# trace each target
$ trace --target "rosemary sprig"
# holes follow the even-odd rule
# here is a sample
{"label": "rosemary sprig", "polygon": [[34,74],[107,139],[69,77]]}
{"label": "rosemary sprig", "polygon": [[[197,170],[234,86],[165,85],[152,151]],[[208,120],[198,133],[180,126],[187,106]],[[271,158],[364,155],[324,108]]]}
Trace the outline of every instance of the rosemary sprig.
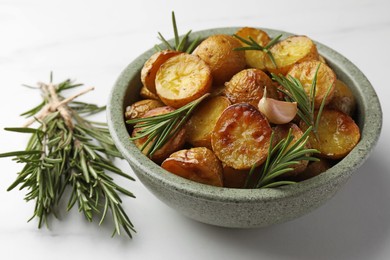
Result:
{"label": "rosemary sprig", "polygon": [[275,67],[277,68],[277,65],[275,60],[270,49],[282,36],[282,34],[280,34],[274,38],[265,46],[264,47],[259,44],[250,36],[246,39],[236,34],[232,35],[244,43],[248,45],[243,47],[236,48],[233,50],[239,51],[252,50],[256,50],[263,51],[270,59]]}
{"label": "rosemary sprig", "polygon": [[[158,33],[158,39],[164,44],[166,49],[178,51],[183,51],[187,53],[192,53],[192,52],[198,43],[201,37],[197,37],[188,47],[187,44],[188,38],[192,31],[191,30],[186,33],[181,40],[178,32],[176,20],[174,12],[172,10],[172,22],[174,34],[174,40],[175,44],[173,47],[159,31]],[[158,51],[162,51],[162,49],[159,45],[155,45],[156,50]]]}
{"label": "rosemary sprig", "polygon": [[[272,132],[268,154],[267,158],[264,164],[260,168],[260,174],[254,177],[254,173],[256,169],[256,164],[251,169],[245,186],[255,188],[271,188],[295,183],[294,181],[278,180],[276,179],[283,174],[293,171],[292,166],[298,164],[301,160],[314,161],[318,161],[318,159],[310,155],[319,152],[317,149],[309,149],[305,147],[312,127],[309,127],[301,137],[297,141],[293,143],[294,136],[291,134],[292,132],[290,128],[288,135],[274,146],[273,147],[274,132]],[[250,181],[253,177],[255,180]]]}
{"label": "rosemary sprig", "polygon": [[192,112],[209,94],[207,93],[201,97],[191,102],[184,106],[173,111],[168,113],[150,117],[142,118],[131,119],[126,121],[127,125],[128,124],[134,125],[134,129],[140,129],[135,133],[137,134],[129,139],[133,141],[142,138],[147,137],[147,140],[141,149],[142,152],[151,142],[151,145],[146,154],[147,156],[152,157],[154,153],[170,140],[181,128],[184,124],[189,118]]}
{"label": "rosemary sprig", "polygon": [[[9,187],[8,192],[18,186],[29,191],[25,197],[25,201],[35,201],[35,207],[33,215],[30,220],[37,217],[39,229],[46,223],[50,215],[55,215],[67,189],[71,191],[67,207],[69,211],[77,202],[79,211],[83,213],[87,220],[91,222],[95,216],[100,217],[100,225],[104,220],[109,210],[115,225],[113,235],[120,234],[122,228],[130,238],[135,231],[133,225],[121,205],[120,193],[130,197],[135,197],[132,193],[115,183],[112,177],[108,175],[107,171],[117,174],[130,180],[135,180],[117,168],[110,160],[110,156],[121,157],[114,144],[109,134],[106,124],[91,121],[85,118],[86,115],[97,113],[105,109],[96,105],[73,101],[73,99],[89,90],[80,93],[66,99],[61,95],[62,91],[75,88],[82,84],[73,84],[69,79],[57,85],[40,83],[38,88],[42,91],[43,102],[23,114],[33,119],[26,123],[25,127],[8,128],[4,130],[20,133],[31,134],[25,150],[0,154],[0,157],[13,157],[16,162],[24,164],[23,168],[18,174],[16,179]],[[37,128],[31,128],[30,125],[35,122],[39,124]]]}
{"label": "rosemary sprig", "polygon": [[322,100],[319,108],[316,114],[315,107],[315,98],[317,87],[317,77],[320,66],[318,64],[311,86],[309,94],[307,94],[301,82],[297,79],[289,75],[286,77],[282,75],[276,75],[271,72],[272,79],[278,82],[283,88],[277,89],[283,93],[284,93],[286,100],[290,102],[297,102],[298,106],[298,116],[305,122],[307,126],[312,126],[312,131],[316,134],[323,109],[325,105],[326,98],[330,92],[332,85],[329,86]]}

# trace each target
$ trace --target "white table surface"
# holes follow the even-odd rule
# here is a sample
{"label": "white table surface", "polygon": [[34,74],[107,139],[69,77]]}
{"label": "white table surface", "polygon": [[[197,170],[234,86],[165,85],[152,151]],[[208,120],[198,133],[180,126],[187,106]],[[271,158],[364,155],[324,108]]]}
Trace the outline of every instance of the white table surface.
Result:
{"label": "white table surface", "polygon": [[[136,199],[124,198],[124,205],[138,232],[131,241],[125,236],[111,237],[111,223],[98,228],[96,223],[88,224],[76,210],[60,215],[60,220],[54,219],[50,221],[50,229],[38,229],[36,220],[26,223],[33,210],[33,202],[27,203],[23,200],[25,191],[6,191],[7,187],[12,183],[21,167],[9,159],[0,159],[0,259],[196,259],[390,259],[390,168],[387,164],[390,152],[389,125],[390,102],[386,100],[390,93],[389,73],[390,69],[390,0],[264,1],[206,1],[202,0],[194,1],[86,1],[0,0],[0,116],[0,129],[9,126],[20,126],[24,121],[20,114],[40,101],[40,93],[20,86],[47,80],[52,70],[56,82],[70,77],[86,84],[95,86],[97,90],[79,99],[104,105],[113,84],[124,67],[141,53],[155,44],[158,30],[171,39],[171,10],[175,11],[180,33],[214,27],[249,26],[281,29],[298,34],[305,34],[341,53],[358,66],[369,79],[380,97],[384,115],[384,123],[380,140],[371,156],[342,189],[325,205],[305,216],[290,222],[260,229],[245,230],[220,228],[198,223],[183,216],[168,207],[153,196],[139,181],[131,182],[119,179],[119,183],[135,193]],[[0,152],[24,149],[27,137],[0,130]],[[129,166],[123,161],[117,160],[116,165],[133,175]],[[103,112],[98,119],[106,120]]]}

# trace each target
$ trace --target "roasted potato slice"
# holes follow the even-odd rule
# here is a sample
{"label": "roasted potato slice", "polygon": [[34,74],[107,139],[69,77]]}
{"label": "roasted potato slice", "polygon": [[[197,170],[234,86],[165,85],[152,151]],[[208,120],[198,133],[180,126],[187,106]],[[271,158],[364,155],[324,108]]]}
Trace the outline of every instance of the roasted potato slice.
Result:
{"label": "roasted potato slice", "polygon": [[[270,39],[270,38],[266,32],[262,30],[255,28],[247,27],[243,27],[236,32],[236,35],[240,36],[242,38],[249,40],[250,37],[260,45],[264,47],[265,46],[269,43]],[[256,50],[246,50],[245,53],[245,57],[248,67],[255,68],[263,70],[265,69],[264,58],[266,54],[262,51]],[[248,45],[242,42],[242,46],[246,46]]]}
{"label": "roasted potato slice", "polygon": [[209,92],[212,84],[211,72],[209,66],[197,56],[185,53],[182,53],[171,58],[161,65],[156,76],[156,91],[161,100],[167,105],[175,108],[179,108]]}
{"label": "roasted potato slice", "polygon": [[157,94],[153,93],[144,86],[143,85],[140,91],[140,96],[144,99],[149,99],[160,100],[160,99]]}
{"label": "roasted potato slice", "polygon": [[[275,144],[279,142],[284,138],[286,138],[288,134],[290,129],[291,129],[291,133],[293,137],[292,144],[291,142],[290,146],[294,144],[299,138],[301,138],[304,133],[303,132],[296,124],[290,123],[288,124],[278,125],[273,128],[274,132],[274,138]],[[305,170],[309,162],[306,160],[302,160],[298,164],[290,166],[293,170],[293,171],[286,173],[279,177],[283,178],[295,176]],[[306,148],[310,148],[310,145],[306,143]]]}
{"label": "roasted potato slice", "polygon": [[248,177],[249,173],[250,170],[238,170],[228,166],[224,164],[222,164],[223,170],[223,183],[224,187],[231,188],[245,188],[246,181]]}
{"label": "roasted potato slice", "polygon": [[211,149],[211,135],[215,125],[218,119],[224,110],[230,105],[230,101],[226,97],[220,96],[215,96],[203,101],[193,113],[188,122],[186,128],[186,141],[195,146],[203,146]]}
{"label": "roasted potato slice", "polygon": [[186,150],[182,150],[175,152],[169,156],[166,160],[164,160],[161,166],[168,171],[172,173],[187,179],[201,183],[219,187],[223,187],[222,171],[222,167],[221,163],[210,149],[203,147],[197,147]]}
{"label": "roasted potato slice", "polygon": [[252,105],[245,103],[239,103],[230,106],[221,114],[214,128],[211,139],[212,147],[215,153],[220,160],[228,166],[239,170],[249,169],[256,164],[258,165],[264,162],[267,156],[270,143],[270,139],[272,130],[268,122],[262,114]]}
{"label": "roasted potato slice", "polygon": [[152,99],[145,99],[136,102],[126,108],[125,117],[127,120],[137,118],[141,118],[146,112],[155,108],[164,106],[164,105],[161,101]]}
{"label": "roasted potato slice", "polygon": [[[171,154],[176,151],[182,148],[185,142],[185,128],[180,129],[173,138],[158,150],[154,154],[151,159],[156,163],[160,163],[164,160]],[[161,114],[165,114],[171,112],[175,110],[174,108],[167,106],[158,107],[148,111],[143,116],[143,118],[147,117],[156,116]],[[148,138],[148,136],[142,138],[134,140],[135,145],[140,149],[144,145]],[[151,149],[151,143],[149,143],[142,152],[145,154]],[[133,137],[143,128],[135,128],[132,133],[132,137]]]}
{"label": "roasted potato slice", "polygon": [[316,46],[312,40],[306,36],[291,36],[273,45],[269,50],[274,59],[277,66],[274,65],[274,64],[268,55],[264,55],[264,63],[267,71],[277,74],[281,74],[286,75],[287,73],[294,64],[307,60],[319,60],[319,55]]}
{"label": "roasted potato slice", "polygon": [[209,65],[211,70],[214,85],[221,85],[228,81],[235,74],[246,67],[245,54],[243,51],[234,51],[235,48],[241,47],[240,41],[232,36],[219,34],[217,35],[213,35],[207,38],[203,41],[200,44],[194,51],[193,54],[197,55]]}
{"label": "roasted potato slice", "polygon": [[329,108],[338,110],[347,114],[351,117],[353,115],[356,108],[356,100],[350,88],[343,82],[339,80],[336,81],[336,82],[334,94],[332,99],[328,105]]}
{"label": "roasted potato slice", "polygon": [[225,83],[224,95],[226,95],[232,103],[248,103],[256,107],[263,96],[264,88],[267,88],[267,96],[273,98],[277,98],[278,96],[276,88],[275,89],[274,84],[267,74],[262,71],[258,69],[246,69],[239,72],[233,76],[229,82]]}
{"label": "roasted potato slice", "polygon": [[145,63],[141,71],[141,81],[146,88],[151,92],[155,94],[156,94],[156,91],[155,80],[157,72],[161,65],[170,58],[177,55],[181,53],[182,52],[170,50],[164,50],[156,53],[151,56]]}
{"label": "roasted potato slice", "polygon": [[[314,133],[310,133],[309,140],[311,147],[320,151],[319,156],[332,159],[340,159],[344,157],[356,146],[360,139],[360,132],[359,128],[351,117],[344,113],[336,110],[324,109],[321,116],[317,131],[317,135]],[[304,131],[308,128],[305,123],[301,122],[299,127]]]}
{"label": "roasted potato slice", "polygon": [[329,87],[331,88],[325,100],[325,104],[329,103],[333,96],[336,83],[336,75],[330,67],[323,63],[315,60],[305,61],[294,65],[287,74],[299,80],[304,88],[306,93],[310,96],[310,92],[315,74],[318,68],[317,78],[316,82],[315,103],[315,108],[319,108],[327,92]]}

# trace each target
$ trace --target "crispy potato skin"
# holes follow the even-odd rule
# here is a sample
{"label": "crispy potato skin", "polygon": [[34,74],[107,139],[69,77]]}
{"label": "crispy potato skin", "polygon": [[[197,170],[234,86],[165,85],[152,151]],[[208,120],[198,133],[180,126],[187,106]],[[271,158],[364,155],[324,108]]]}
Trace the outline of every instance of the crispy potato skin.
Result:
{"label": "crispy potato skin", "polygon": [[178,108],[183,106],[210,91],[212,83],[212,78],[209,66],[197,56],[185,53],[182,53],[171,58],[161,65],[156,76],[156,90],[159,97],[166,105]]}
{"label": "crispy potato skin", "polygon": [[286,75],[287,73],[294,64],[308,60],[319,60],[319,55],[316,46],[312,40],[306,36],[291,36],[277,43],[270,48],[270,51],[273,56],[277,66],[275,66],[267,54],[264,57],[264,63],[267,71],[271,72],[275,74],[281,74]]}
{"label": "crispy potato skin", "polygon": [[[293,136],[293,140],[290,146],[294,144],[298,139],[302,137],[303,133],[303,132],[296,124],[290,123],[288,124],[278,125],[273,128],[274,132],[274,136],[275,144],[279,142],[284,138],[286,138],[290,129],[291,129],[291,133]],[[293,171],[286,173],[281,176],[281,178],[288,177],[292,177],[297,175],[305,170],[309,162],[305,160],[303,160],[298,163],[300,164],[292,165]],[[310,145],[306,143],[306,148],[310,148]]]}
{"label": "crispy potato skin", "polygon": [[[249,36],[250,37],[254,40],[260,45],[264,47],[265,46],[270,42],[270,38],[267,33],[262,30],[256,28],[248,27],[243,27],[236,32],[236,35],[249,40]],[[245,52],[245,56],[246,62],[248,67],[253,68],[264,70],[265,69],[264,58],[265,54],[266,55],[263,51],[253,50],[246,50]],[[248,45],[242,42],[241,41],[242,46],[248,46]]]}
{"label": "crispy potato skin", "polygon": [[277,91],[272,80],[268,76],[268,75],[261,70],[257,69],[246,69],[239,72],[233,76],[229,82],[225,83],[225,88],[224,93],[229,99],[233,104],[238,103],[248,103],[256,107],[263,96],[264,88],[267,88],[267,96],[273,98],[277,98],[278,96]]}
{"label": "crispy potato skin", "polygon": [[287,74],[299,80],[302,84],[307,94],[310,95],[310,91],[314,77],[318,67],[319,66],[317,77],[316,85],[315,104],[315,108],[319,108],[326,93],[329,87],[331,87],[330,91],[324,103],[327,104],[332,100],[334,94],[336,82],[337,80],[336,75],[330,67],[323,63],[319,61],[313,60],[305,61],[294,65]]}
{"label": "crispy potato skin", "polygon": [[211,135],[217,121],[224,110],[230,105],[230,101],[226,97],[220,96],[216,96],[205,100],[199,106],[193,113],[187,124],[186,129],[186,141],[195,146],[202,146],[207,148],[212,149],[211,144]]}
{"label": "crispy potato skin", "polygon": [[160,101],[152,99],[145,99],[136,102],[126,108],[125,117],[127,120],[137,118],[141,118],[147,112],[155,108],[164,106],[164,104]]}
{"label": "crispy potato skin", "polygon": [[156,94],[156,91],[155,80],[157,72],[161,65],[170,58],[177,55],[181,53],[182,52],[169,50],[164,50],[156,53],[151,56],[145,63],[141,71],[141,81],[146,88],[151,92],[155,94]]}
{"label": "crispy potato skin", "polygon": [[194,51],[193,54],[197,55],[209,65],[211,70],[214,85],[223,85],[227,81],[235,74],[246,67],[245,54],[243,51],[234,51],[235,48],[241,47],[241,42],[232,36],[228,35],[217,34],[219,35],[213,35],[207,38],[203,41],[200,44]]}
{"label": "crispy potato skin", "polygon": [[[360,132],[359,128],[351,117],[342,112],[336,110],[324,109],[322,114],[317,133],[318,137],[312,132],[309,136],[309,141],[312,147],[320,151],[319,156],[331,159],[340,159],[346,156],[356,145],[360,139]],[[307,128],[305,123],[301,122],[300,127],[304,132]]]}
{"label": "crispy potato skin", "polygon": [[272,130],[268,122],[265,118],[256,108],[249,104],[245,103],[240,103],[229,106],[227,109],[226,108],[218,120],[212,134],[211,141],[213,150],[219,159],[228,166],[233,168],[242,170],[249,169],[255,164],[259,165],[265,161],[270,143],[270,139]]}
{"label": "crispy potato skin", "polygon": [[342,112],[351,116],[353,115],[356,109],[356,100],[352,92],[348,86],[343,82],[339,80],[336,81],[336,82],[334,94],[332,99],[328,105],[329,108],[332,109],[338,110]]}
{"label": "crispy potato skin", "polygon": [[[172,153],[182,148],[185,142],[185,128],[182,128],[173,138],[158,150],[154,154],[151,159],[156,163],[160,163],[168,157]],[[145,113],[143,117],[147,117],[154,116],[171,112],[175,110],[174,108],[167,106],[158,107],[149,111]],[[147,140],[147,136],[133,141],[135,144],[140,150],[144,144]],[[134,137],[140,130],[140,128],[133,129],[132,136]],[[151,149],[150,143],[142,152],[145,154]]]}
{"label": "crispy potato skin", "polygon": [[176,152],[172,154],[162,163],[161,167],[172,173],[187,179],[192,180],[197,182],[214,186],[223,187],[222,171],[222,167],[221,163],[210,149],[203,147],[197,147],[186,150],[181,150]]}

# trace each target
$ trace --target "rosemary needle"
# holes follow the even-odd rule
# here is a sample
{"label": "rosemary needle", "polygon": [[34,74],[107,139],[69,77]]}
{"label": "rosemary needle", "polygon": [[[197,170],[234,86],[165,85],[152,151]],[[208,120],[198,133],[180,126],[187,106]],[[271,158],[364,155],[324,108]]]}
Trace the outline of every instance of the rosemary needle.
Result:
{"label": "rosemary needle", "polygon": [[317,87],[317,77],[320,66],[318,64],[310,89],[309,94],[307,94],[301,82],[297,79],[289,75],[286,77],[282,75],[278,75],[271,73],[272,79],[279,83],[283,88],[279,88],[278,91],[282,92],[285,96],[285,99],[290,102],[297,102],[298,106],[298,110],[297,114],[308,126],[312,126],[312,130],[316,135],[318,126],[325,103],[326,99],[330,92],[332,85],[332,83],[328,88],[321,102],[317,115],[315,109],[315,98]]}
{"label": "rosemary needle", "polygon": [[[192,31],[191,30],[186,33],[181,40],[178,31],[176,20],[174,12],[172,12],[172,22],[174,34],[174,41],[175,45],[173,47],[159,31],[158,33],[158,38],[162,43],[165,47],[166,49],[171,50],[179,51],[183,51],[187,53],[192,53],[192,52],[199,41],[201,37],[197,37],[189,46],[187,46],[187,42]],[[158,51],[162,51],[162,49],[159,45],[155,45],[155,49]]]}
{"label": "rosemary needle", "polygon": [[[319,153],[319,151],[315,149],[309,149],[305,147],[309,137],[312,127],[309,127],[301,137],[297,141],[293,142],[294,137],[290,128],[288,135],[274,146],[270,145],[265,163],[260,167],[259,174],[255,175],[256,165],[252,167],[248,176],[246,184],[246,187],[259,188],[269,188],[296,183],[291,181],[278,180],[278,177],[293,170],[292,166],[298,164],[301,160],[313,161],[317,161],[318,159],[310,155],[314,153]],[[273,144],[274,132],[272,132],[270,143]]]}
{"label": "rosemary needle", "polygon": [[148,157],[152,157],[154,153],[170,140],[181,128],[184,124],[189,118],[192,112],[209,94],[207,93],[201,97],[191,102],[184,106],[173,111],[168,113],[150,117],[142,118],[131,119],[126,121],[127,125],[128,124],[134,125],[134,129],[139,129],[134,136],[129,139],[133,141],[141,138],[148,137],[147,141],[140,150],[142,151],[146,148],[149,143],[151,143],[150,147],[145,153]]}
{"label": "rosemary needle", "polygon": [[248,45],[243,47],[235,48],[234,50],[238,51],[253,50],[263,51],[270,59],[275,67],[277,68],[277,65],[275,60],[270,49],[274,44],[278,42],[278,41],[282,36],[282,34],[280,34],[271,40],[266,46],[262,46],[258,43],[250,36],[249,35],[248,40],[236,34],[232,35],[244,43]]}

